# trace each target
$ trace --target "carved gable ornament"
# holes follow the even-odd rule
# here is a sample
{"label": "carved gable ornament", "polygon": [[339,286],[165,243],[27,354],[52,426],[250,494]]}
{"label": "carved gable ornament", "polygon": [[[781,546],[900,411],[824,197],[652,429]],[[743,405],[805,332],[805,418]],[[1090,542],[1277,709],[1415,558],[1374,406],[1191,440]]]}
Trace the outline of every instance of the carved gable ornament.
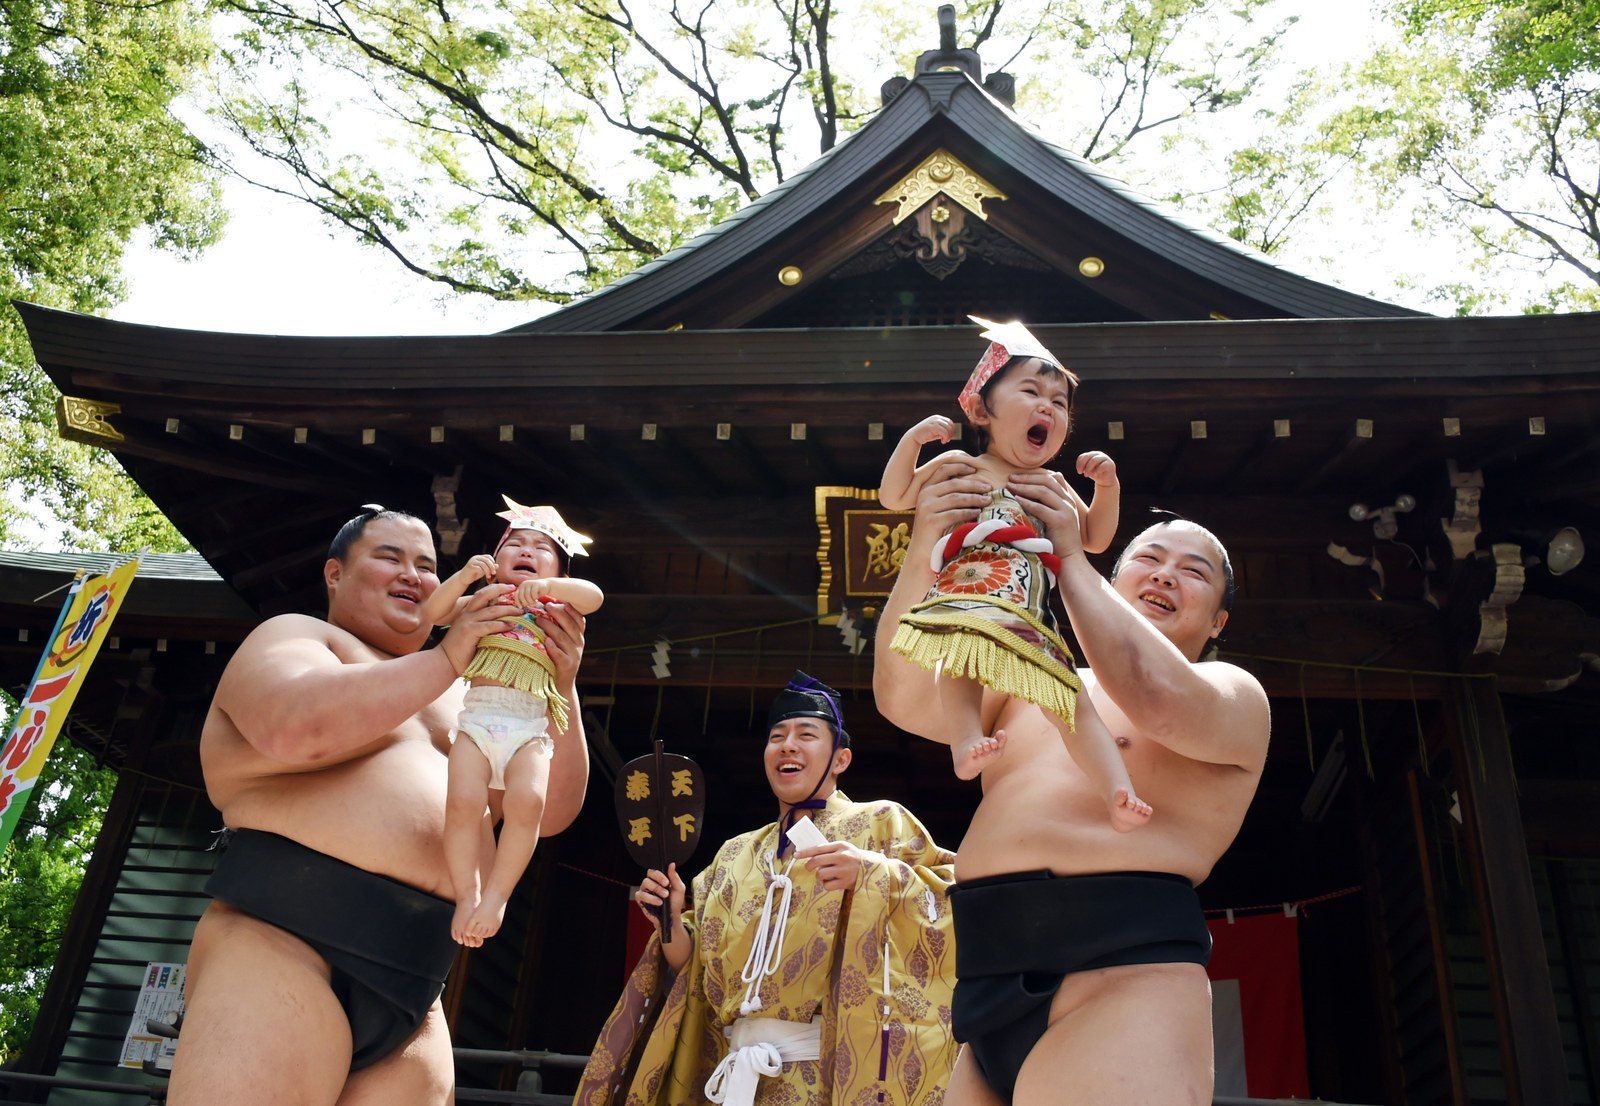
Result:
{"label": "carved gable ornament", "polygon": [[97,446],[105,446],[124,441],[124,436],[109,421],[110,417],[119,414],[121,409],[119,404],[63,395],[57,401],[58,434],[61,438]]}
{"label": "carved gable ornament", "polygon": [[914,169],[877,199],[875,204],[898,203],[899,207],[894,219],[895,224],[901,223],[934,197],[941,194],[982,219],[987,218],[982,205],[985,199],[1006,200],[1006,195],[967,166],[947,150],[941,148],[926,158]]}

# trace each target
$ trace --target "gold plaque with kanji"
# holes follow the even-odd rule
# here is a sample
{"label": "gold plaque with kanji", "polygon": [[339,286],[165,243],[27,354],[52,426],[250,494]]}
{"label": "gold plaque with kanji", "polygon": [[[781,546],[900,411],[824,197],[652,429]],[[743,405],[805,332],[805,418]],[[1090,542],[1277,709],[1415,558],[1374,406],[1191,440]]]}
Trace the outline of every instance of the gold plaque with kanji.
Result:
{"label": "gold plaque with kanji", "polygon": [[908,548],[914,512],[885,510],[877,501],[877,490],[842,487],[817,487],[816,510],[819,533],[818,559],[821,570],[817,609],[820,616],[835,615],[862,602],[886,597],[892,589]]}

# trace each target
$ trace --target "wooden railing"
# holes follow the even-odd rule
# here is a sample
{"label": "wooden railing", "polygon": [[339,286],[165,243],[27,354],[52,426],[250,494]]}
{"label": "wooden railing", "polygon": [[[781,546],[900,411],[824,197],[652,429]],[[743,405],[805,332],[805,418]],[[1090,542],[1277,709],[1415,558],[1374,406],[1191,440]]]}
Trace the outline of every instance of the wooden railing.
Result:
{"label": "wooden railing", "polygon": [[[571,1094],[551,1094],[544,1091],[544,1068],[581,1070],[589,1060],[587,1056],[532,1050],[494,1050],[454,1048],[458,1074],[456,1103],[500,1103],[518,1106],[572,1106]],[[459,1072],[462,1064],[516,1066],[519,1070],[515,1089],[510,1091],[464,1087],[460,1085]]]}
{"label": "wooden railing", "polygon": [[[166,1084],[136,1084],[15,1072],[0,1069],[0,1087],[10,1084],[43,1086],[53,1088],[97,1091],[112,1095],[141,1096],[149,1106],[158,1106],[166,1102],[167,1090]],[[13,1101],[8,1097],[0,1099],[3,1103]]]}
{"label": "wooden railing", "polygon": [[[457,1103],[496,1103],[514,1106],[571,1106],[573,1096],[544,1092],[544,1069],[581,1070],[588,1060],[588,1056],[556,1053],[538,1050],[491,1050],[456,1048],[454,1052],[458,1073],[462,1065],[515,1067],[518,1071],[515,1089],[509,1090],[456,1086]],[[129,1083],[0,1070],[0,1085],[37,1086],[100,1092],[107,1095],[140,1097],[149,1106],[163,1106],[167,1096],[167,1083]],[[0,1095],[0,1105],[12,1100]]]}

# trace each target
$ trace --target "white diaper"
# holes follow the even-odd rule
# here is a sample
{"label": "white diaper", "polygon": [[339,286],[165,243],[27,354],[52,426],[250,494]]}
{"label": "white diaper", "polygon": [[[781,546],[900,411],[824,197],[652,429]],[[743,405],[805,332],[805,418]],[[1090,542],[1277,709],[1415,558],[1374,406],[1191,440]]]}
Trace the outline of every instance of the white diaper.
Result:
{"label": "white diaper", "polygon": [[520,748],[531,743],[535,754],[550,756],[553,752],[553,741],[547,736],[548,720],[546,702],[543,697],[508,687],[487,686],[469,688],[457,721],[457,732],[469,737],[484,755],[491,767],[490,787],[499,790],[505,789],[504,771],[511,758]]}

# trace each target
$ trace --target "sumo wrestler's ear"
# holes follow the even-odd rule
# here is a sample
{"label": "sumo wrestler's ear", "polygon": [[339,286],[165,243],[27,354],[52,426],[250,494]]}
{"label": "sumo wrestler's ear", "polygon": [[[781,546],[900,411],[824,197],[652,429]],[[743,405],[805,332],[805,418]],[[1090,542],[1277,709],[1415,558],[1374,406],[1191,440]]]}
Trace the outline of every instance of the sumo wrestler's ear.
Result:
{"label": "sumo wrestler's ear", "polygon": [[1219,608],[1214,618],[1212,627],[1208,636],[1211,640],[1218,637],[1225,627],[1229,617],[1230,612],[1225,609]]}
{"label": "sumo wrestler's ear", "polygon": [[338,583],[342,573],[343,563],[337,558],[331,557],[326,560],[324,567],[324,581],[326,586],[331,588]]}
{"label": "sumo wrestler's ear", "polygon": [[830,773],[836,776],[843,773],[847,769],[853,758],[853,754],[851,748],[847,746],[837,750],[834,755]]}

